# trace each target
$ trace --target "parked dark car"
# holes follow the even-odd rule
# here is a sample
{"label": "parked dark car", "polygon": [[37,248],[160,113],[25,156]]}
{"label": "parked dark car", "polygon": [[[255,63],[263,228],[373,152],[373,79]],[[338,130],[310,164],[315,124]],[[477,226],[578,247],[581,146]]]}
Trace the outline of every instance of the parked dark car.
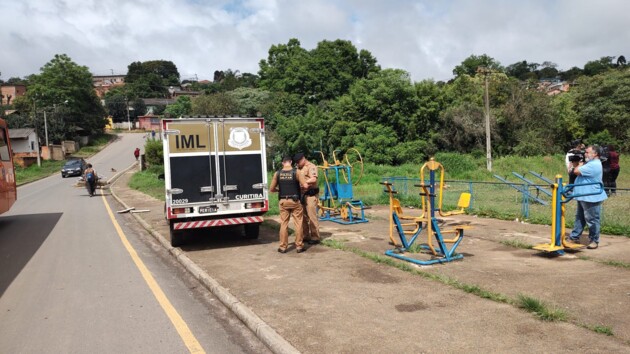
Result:
{"label": "parked dark car", "polygon": [[81,158],[82,159],[76,159],[68,160],[62,168],[61,173],[62,178],[70,176],[81,176],[86,168],[87,168],[87,164],[85,160]]}

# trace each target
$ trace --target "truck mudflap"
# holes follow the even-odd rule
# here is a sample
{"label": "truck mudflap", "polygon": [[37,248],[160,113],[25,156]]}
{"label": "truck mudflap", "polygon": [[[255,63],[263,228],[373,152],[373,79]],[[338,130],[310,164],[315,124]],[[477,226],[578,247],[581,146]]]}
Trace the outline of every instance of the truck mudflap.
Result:
{"label": "truck mudflap", "polygon": [[208,220],[202,220],[182,222],[172,222],[174,230],[184,230],[200,228],[204,228],[224,226],[229,226],[246,224],[259,223],[263,222],[263,216],[251,216],[249,217],[239,217],[218,219]]}

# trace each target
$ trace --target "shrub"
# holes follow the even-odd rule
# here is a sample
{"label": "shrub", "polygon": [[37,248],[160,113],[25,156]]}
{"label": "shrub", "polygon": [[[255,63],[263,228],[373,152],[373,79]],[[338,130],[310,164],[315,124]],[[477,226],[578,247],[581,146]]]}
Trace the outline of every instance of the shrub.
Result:
{"label": "shrub", "polygon": [[160,140],[147,140],[145,144],[145,159],[146,163],[150,166],[161,165],[164,163],[162,141]]}

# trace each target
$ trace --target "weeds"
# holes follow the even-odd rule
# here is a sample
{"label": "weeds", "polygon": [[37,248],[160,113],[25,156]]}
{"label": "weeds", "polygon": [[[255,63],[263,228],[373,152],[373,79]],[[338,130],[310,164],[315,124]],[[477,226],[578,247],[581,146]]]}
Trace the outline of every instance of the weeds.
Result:
{"label": "weeds", "polygon": [[158,200],[165,201],[164,182],[163,180],[158,178],[159,175],[163,173],[163,166],[154,166],[146,170],[133,174],[128,184],[130,188],[138,190]]}
{"label": "weeds", "polygon": [[608,326],[598,325],[596,325],[591,328],[590,329],[597,333],[604,334],[608,336],[613,336],[614,334],[612,328]]}
{"label": "weeds", "polygon": [[525,249],[532,249],[533,247],[533,245],[517,240],[501,240],[500,243],[511,247]]}
{"label": "weeds", "polygon": [[582,260],[588,261],[592,261],[598,263],[610,266],[615,267],[626,269],[630,269],[630,263],[622,262],[624,261],[610,260],[603,260],[597,259],[587,256],[579,256],[578,258]]}
{"label": "weeds", "polygon": [[527,311],[535,314],[536,316],[545,321],[566,321],[567,318],[567,314],[564,310],[546,305],[543,301],[519,293],[517,300],[517,305]]}

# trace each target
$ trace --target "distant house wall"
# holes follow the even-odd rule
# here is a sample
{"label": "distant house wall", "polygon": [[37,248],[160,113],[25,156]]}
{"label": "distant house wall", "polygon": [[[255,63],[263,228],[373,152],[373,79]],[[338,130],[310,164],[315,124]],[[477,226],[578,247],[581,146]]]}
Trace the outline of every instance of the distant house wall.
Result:
{"label": "distant house wall", "polygon": [[[7,105],[14,101],[15,98],[19,96],[24,96],[26,92],[26,86],[22,85],[4,85],[0,87],[2,105]],[[9,101],[10,98],[10,103]]]}
{"label": "distant house wall", "polygon": [[139,116],[138,119],[138,124],[140,129],[143,129],[148,131],[152,131],[152,130],[156,131],[156,133],[160,131],[161,125],[161,121],[159,117],[155,116]]}
{"label": "distant house wall", "polygon": [[106,93],[113,88],[117,87],[121,87],[125,85],[125,75],[104,75],[100,76],[92,76],[93,84],[94,88],[99,98],[103,99]]}
{"label": "distant house wall", "polygon": [[9,135],[11,139],[11,145],[12,149],[15,154],[36,154],[39,148],[37,141],[37,136],[34,130],[26,128],[20,129],[9,129]]}

